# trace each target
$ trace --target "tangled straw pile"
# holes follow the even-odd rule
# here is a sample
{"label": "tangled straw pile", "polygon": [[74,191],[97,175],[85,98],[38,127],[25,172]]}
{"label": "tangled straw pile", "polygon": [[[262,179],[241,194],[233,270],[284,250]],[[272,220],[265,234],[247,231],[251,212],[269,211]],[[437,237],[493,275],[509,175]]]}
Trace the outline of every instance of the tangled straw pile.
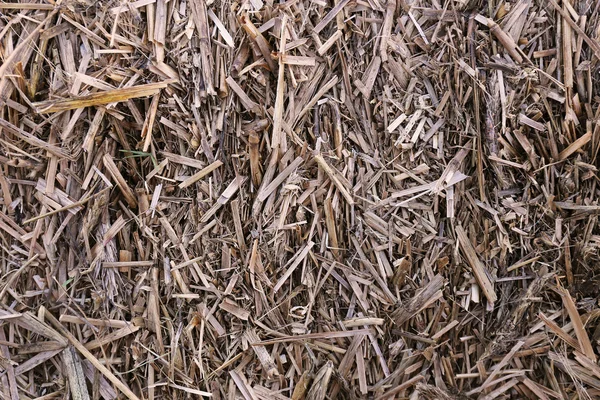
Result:
{"label": "tangled straw pile", "polygon": [[600,397],[598,275],[600,235],[598,199],[600,2],[579,0],[386,0],[242,0],[201,0],[73,1],[0,2],[0,399],[268,399],[591,399]]}

